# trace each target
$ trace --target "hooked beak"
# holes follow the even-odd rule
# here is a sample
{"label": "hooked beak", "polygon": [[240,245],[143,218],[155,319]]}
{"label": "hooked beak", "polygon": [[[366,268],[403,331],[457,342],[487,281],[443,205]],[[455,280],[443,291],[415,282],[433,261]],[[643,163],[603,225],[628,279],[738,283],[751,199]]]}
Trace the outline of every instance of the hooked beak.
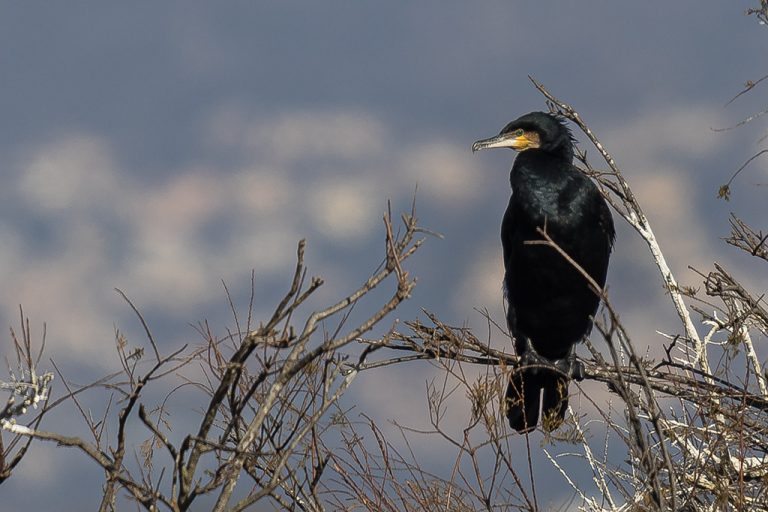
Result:
{"label": "hooked beak", "polygon": [[514,133],[505,133],[486,139],[479,140],[473,143],[472,148],[473,153],[482,149],[495,148],[510,148],[520,152],[535,146],[533,141],[527,138],[525,134],[519,136],[515,136]]}

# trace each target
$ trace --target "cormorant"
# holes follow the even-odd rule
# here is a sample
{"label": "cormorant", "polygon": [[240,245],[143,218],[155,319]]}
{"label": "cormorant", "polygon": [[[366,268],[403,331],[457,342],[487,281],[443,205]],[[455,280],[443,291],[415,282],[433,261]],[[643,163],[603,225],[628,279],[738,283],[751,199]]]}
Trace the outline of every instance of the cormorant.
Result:
{"label": "cormorant", "polygon": [[583,365],[575,360],[575,345],[589,334],[600,299],[581,272],[551,245],[527,242],[544,240],[537,228],[542,230],[602,287],[605,283],[609,259],[615,235],[612,217],[608,207],[595,184],[572,164],[574,139],[566,125],[554,115],[542,112],[531,112],[507,124],[497,136],[474,142],[472,152],[488,148],[511,148],[520,152],[513,164],[510,175],[512,194],[502,222],[501,237],[505,270],[504,289],[508,305],[507,323],[515,341],[516,352],[521,358],[519,365],[513,370],[505,397],[505,409],[511,427],[521,433],[533,430],[538,423],[540,404],[542,409],[542,427],[550,432],[562,424],[567,407],[569,379],[583,379]]}

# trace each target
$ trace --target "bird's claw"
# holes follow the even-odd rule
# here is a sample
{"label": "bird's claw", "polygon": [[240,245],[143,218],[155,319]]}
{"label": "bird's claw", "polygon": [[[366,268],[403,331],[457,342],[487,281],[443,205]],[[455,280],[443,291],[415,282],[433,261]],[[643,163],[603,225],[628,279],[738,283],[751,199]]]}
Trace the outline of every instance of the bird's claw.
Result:
{"label": "bird's claw", "polygon": [[575,380],[579,382],[584,380],[585,376],[585,368],[584,364],[580,361],[576,360],[575,355],[571,363],[571,368],[570,373],[571,379]]}
{"label": "bird's claw", "polygon": [[529,338],[525,338],[526,346],[524,351],[520,356],[519,367],[530,367],[534,372],[538,368],[544,367],[549,368],[553,368],[553,362],[544,358],[540,355],[538,353],[531,343]]}
{"label": "bird's claw", "polygon": [[533,346],[530,339],[526,338],[525,343],[526,343],[525,350],[520,357],[520,366],[525,367],[530,367],[535,370],[536,367],[553,369],[571,379],[578,381],[584,380],[585,376],[585,367],[583,363],[577,359],[573,349],[566,357],[555,360],[549,360],[540,355]]}
{"label": "bird's claw", "polygon": [[585,379],[585,368],[583,363],[576,359],[575,353],[572,351],[567,357],[553,361],[551,364],[560,372],[572,380],[581,381]]}

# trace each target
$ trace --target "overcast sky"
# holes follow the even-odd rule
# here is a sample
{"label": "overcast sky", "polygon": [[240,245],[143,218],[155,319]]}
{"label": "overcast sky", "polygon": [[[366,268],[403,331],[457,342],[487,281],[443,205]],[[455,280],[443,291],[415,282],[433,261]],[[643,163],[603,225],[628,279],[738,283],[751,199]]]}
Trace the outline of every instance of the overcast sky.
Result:
{"label": "overcast sky", "polygon": [[[119,286],[144,311],[164,350],[201,341],[191,325],[206,318],[221,333],[230,324],[222,279],[245,307],[252,269],[256,272],[257,312],[266,314],[289,282],[297,240],[307,238],[309,269],[327,280],[319,299],[329,302],[350,291],[376,267],[383,252],[381,217],[390,198],[395,211],[409,208],[417,184],[417,211],[422,224],[446,236],[431,240],[409,266],[420,280],[412,301],[395,316],[409,320],[426,307],[451,324],[485,325],[476,308],[486,308],[502,322],[499,223],[509,195],[510,152],[470,153],[471,141],[495,134],[507,121],[546,106],[527,78],[529,74],[576,107],[618,161],[649,216],[672,267],[683,284],[697,284],[687,265],[707,270],[713,260],[752,270],[745,257],[722,244],[731,210],[758,224],[766,217],[766,161],[756,161],[735,183],[730,203],[715,199],[717,189],[760,145],[765,123],[717,134],[712,128],[729,126],[762,107],[763,88],[723,108],[746,80],[764,76],[767,29],[743,13],[756,2],[685,2],[356,2],[109,2],[1,3],[0,33],[0,325],[16,326],[21,303],[37,335],[47,323],[47,354],[73,375],[99,375],[116,367],[113,338],[116,326],[139,345],[142,329],[113,289]],[[609,276],[611,294],[640,349],[662,342],[653,330],[678,329],[642,242],[617,218],[618,239]],[[55,494],[58,510],[93,508],[99,493],[92,483],[99,475],[77,454],[39,445],[2,490],[3,507],[48,510]],[[427,364],[383,370],[362,376],[347,400],[362,413],[422,425],[427,419],[424,383],[435,371]],[[768,285],[764,274],[749,275],[758,294]],[[463,421],[469,412],[459,399],[450,417]],[[86,486],[90,492],[62,497],[73,486]]]}

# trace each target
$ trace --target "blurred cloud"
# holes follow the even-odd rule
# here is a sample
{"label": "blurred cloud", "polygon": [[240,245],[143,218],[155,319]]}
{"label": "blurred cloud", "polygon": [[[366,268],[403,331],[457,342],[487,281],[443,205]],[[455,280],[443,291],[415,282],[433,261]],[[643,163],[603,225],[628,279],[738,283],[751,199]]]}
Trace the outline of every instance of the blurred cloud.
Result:
{"label": "blurred cloud", "polygon": [[25,251],[23,234],[19,232],[19,228],[12,223],[7,221],[0,221],[0,238],[3,242],[0,245],[0,275],[3,283],[7,283],[7,280],[15,273],[15,269],[19,269],[21,261],[23,260]]}
{"label": "blurred cloud", "polygon": [[32,445],[23,460],[14,472],[14,479],[16,483],[24,488],[28,492],[40,492],[41,488],[44,489],[55,483],[56,479],[66,472],[66,463],[61,455],[61,451],[54,443],[38,443]]}
{"label": "blurred cloud", "polygon": [[102,206],[112,204],[112,200],[119,195],[119,187],[113,161],[107,144],[99,138],[82,134],[72,134],[54,142],[43,146],[29,155],[18,182],[18,191],[23,198],[39,210],[57,212],[64,210],[86,210],[95,206]]}
{"label": "blurred cloud", "polygon": [[447,141],[434,141],[413,147],[404,154],[400,163],[396,168],[400,170],[400,182],[405,183],[416,181],[419,188],[419,197],[432,201],[438,201],[453,208],[465,206],[480,195],[481,191],[476,176],[478,165],[477,161],[470,161],[472,153],[466,148]]}
{"label": "blurred cloud", "polygon": [[349,159],[358,158],[367,158],[376,153],[382,148],[383,129],[380,123],[368,115],[360,113],[336,112],[295,112],[290,115],[281,116],[264,126],[259,126],[255,131],[250,133],[251,141],[256,143],[258,147],[265,146],[275,153],[277,159],[288,160],[295,158],[341,157]]}
{"label": "blurred cloud", "polygon": [[363,179],[345,179],[333,178],[313,185],[309,200],[309,217],[319,232],[326,237],[343,240],[365,237],[373,231],[374,226],[377,222],[380,205],[373,203],[369,200],[370,183]]}
{"label": "blurred cloud", "polygon": [[293,186],[289,178],[279,169],[269,165],[249,163],[248,166],[235,171],[229,181],[230,189],[226,191],[227,200],[234,202],[236,207],[249,217],[279,214],[290,203]]}
{"label": "blurred cloud", "polygon": [[503,308],[503,281],[504,271],[501,250],[501,244],[500,240],[495,244],[476,247],[469,259],[469,266],[464,270],[458,291],[454,296],[454,307],[458,310],[463,309],[467,311],[469,307],[488,308],[493,318],[498,318],[500,322],[504,319]]}
{"label": "blurred cloud", "polygon": [[[5,279],[13,293],[4,296],[7,311],[17,302],[34,305],[36,316],[55,326],[58,347],[67,347],[65,354],[73,356],[91,350],[94,340],[111,339],[119,304],[111,288],[123,287],[135,303],[156,312],[181,313],[210,300],[209,290],[252,269],[263,275],[273,274],[286,265],[286,255],[294,253],[296,240],[307,236],[345,243],[366,241],[376,234],[386,195],[407,198],[420,183],[419,204],[454,209],[478,196],[467,151],[459,151],[446,141],[428,140],[399,149],[384,123],[365,113],[305,111],[271,117],[248,117],[225,106],[206,127],[210,151],[228,150],[232,163],[207,164],[203,160],[162,175],[166,178],[143,182],[131,177],[135,174],[115,159],[108,140],[86,134],[70,134],[30,149],[16,171],[19,208],[35,215],[44,214],[45,251],[17,266],[25,247],[37,243],[21,218],[5,226],[8,241],[1,255],[8,262]],[[337,175],[307,169],[307,163],[331,159]],[[98,342],[100,348],[112,350],[111,343]]]}
{"label": "blurred cloud", "polygon": [[13,263],[1,266],[2,280],[6,293],[2,295],[3,309],[9,313],[23,303],[27,315],[46,320],[55,352],[77,354],[86,351],[103,355],[112,346],[113,320],[108,297],[112,288],[98,286],[114,264],[109,257],[107,227],[99,222],[105,211],[118,207],[122,195],[116,169],[107,144],[99,138],[81,134],[72,134],[57,141],[46,143],[21,158],[15,177],[15,200],[19,209],[33,217],[39,217],[41,226],[37,231],[28,229],[24,217],[18,217],[6,225],[3,254]]}
{"label": "blurred cloud", "polygon": [[[684,173],[670,169],[669,172],[644,172],[643,180],[634,185],[634,191],[641,203],[671,268],[676,274],[679,281],[698,280],[697,275],[688,269],[688,264],[701,269],[711,265],[712,256],[716,251],[714,242],[702,218],[697,212],[696,197],[688,183]],[[635,254],[637,264],[641,264],[640,258],[651,264],[650,253]]]}
{"label": "blurred cloud", "polygon": [[385,142],[385,130],[381,123],[372,116],[364,112],[343,109],[336,111],[320,110],[294,111],[273,116],[248,115],[240,105],[228,105],[217,109],[212,116],[207,132],[210,143],[249,149],[260,159],[280,161],[285,164],[299,159],[338,158],[352,159],[367,158],[381,150]]}
{"label": "blurred cloud", "polygon": [[90,356],[87,360],[95,362],[103,361],[102,357],[113,351],[114,297],[110,299],[112,288],[104,277],[109,273],[111,264],[107,259],[105,243],[100,227],[87,223],[65,226],[62,235],[67,240],[52,253],[43,257],[23,260],[17,267],[8,270],[3,280],[12,294],[4,295],[3,308],[10,312],[19,304],[24,305],[26,314],[36,319],[43,319],[48,325],[50,356],[59,356],[65,359],[86,354]]}
{"label": "blurred cloud", "polygon": [[635,117],[615,120],[616,124],[605,128],[599,136],[608,149],[618,160],[621,167],[629,173],[636,174],[635,165],[651,166],[663,161],[685,158],[696,160],[708,157],[721,149],[725,138],[710,129],[724,122],[724,111],[715,108],[709,103],[660,104],[654,109],[644,111]]}

